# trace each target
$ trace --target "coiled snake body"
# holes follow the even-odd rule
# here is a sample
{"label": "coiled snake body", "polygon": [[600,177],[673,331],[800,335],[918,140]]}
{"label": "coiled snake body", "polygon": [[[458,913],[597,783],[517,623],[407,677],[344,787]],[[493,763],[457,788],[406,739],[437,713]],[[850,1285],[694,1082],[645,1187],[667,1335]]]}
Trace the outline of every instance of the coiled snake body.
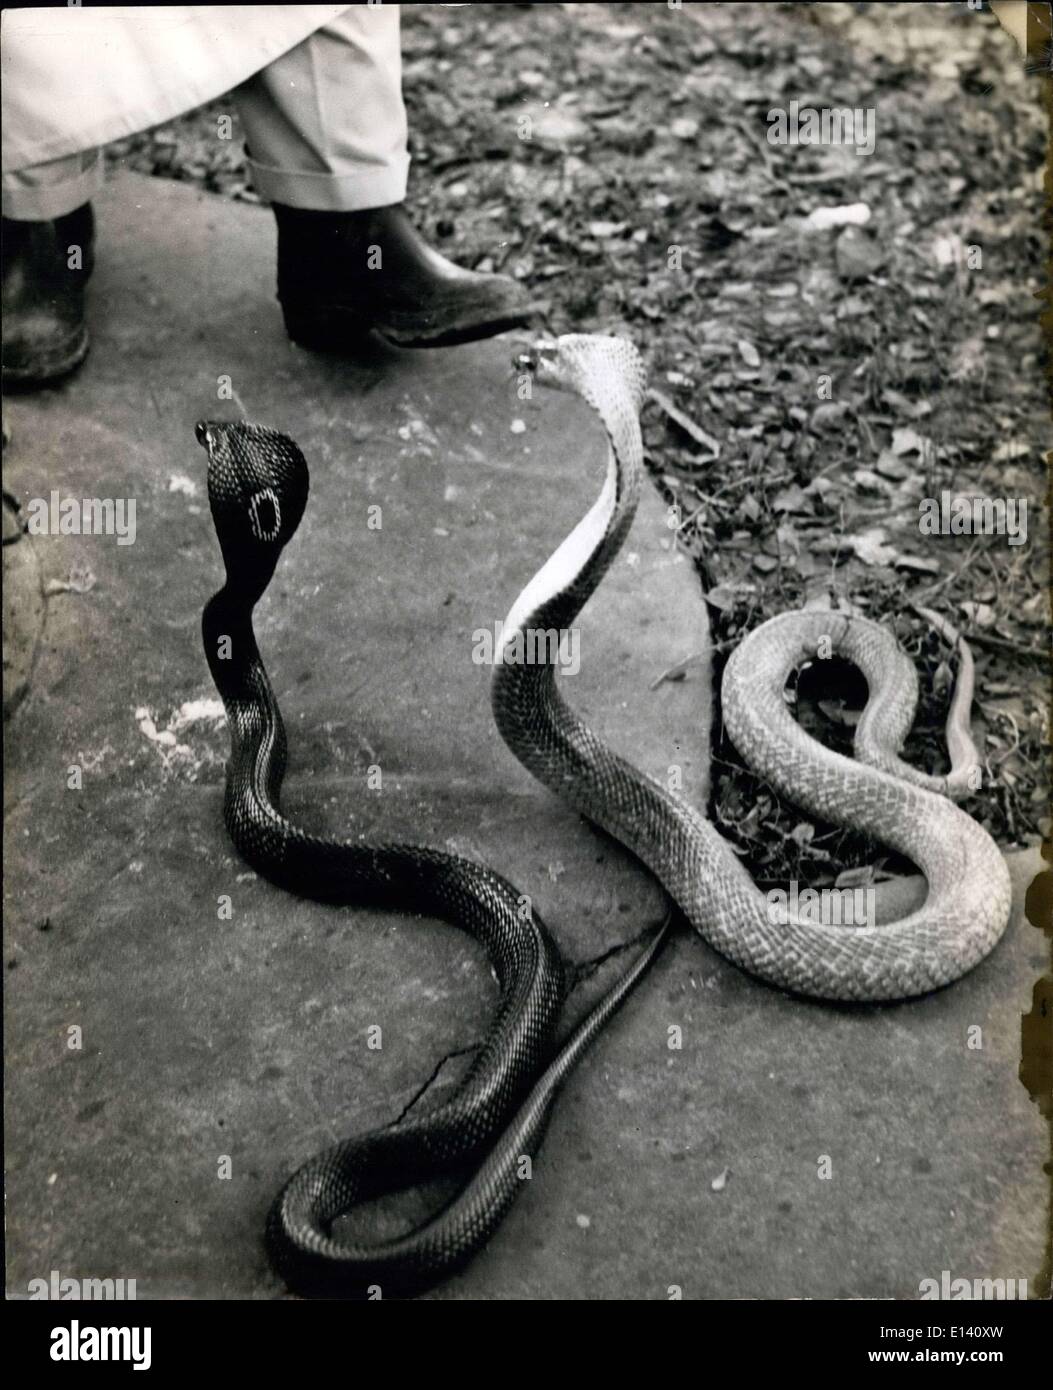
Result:
{"label": "coiled snake body", "polygon": [[[518,1191],[524,1156],[536,1153],[555,1094],[576,1060],[653,962],[669,933],[664,924],[627,973],[553,1055],[553,1039],[565,989],[560,955],[546,929],[512,886],[482,865],[426,847],[333,842],[310,835],[284,818],[278,806],[286,749],[282,719],[254,640],[251,615],[307,505],[308,473],[302,454],[287,436],[247,423],[201,423],[197,435],[209,454],[209,497],[228,577],[202,615],[206,657],[228,713],[232,750],[225,795],[225,823],[240,854],[262,875],[288,890],[319,901],[376,906],[441,918],[475,935],[488,953],[501,994],[491,1029],[461,1087],[441,1106],[347,1141],[306,1162],[289,1180],[271,1208],[266,1237],[273,1264],[293,1289],[308,1294],[359,1296],[416,1292],[454,1270],[488,1239]],[[733,739],[758,772],[802,807],[866,832],[910,857],[929,879],[924,907],[891,926],[851,929],[800,922],[773,925],[766,901],[726,843],[698,811],[609,751],[560,697],[551,665],[496,661],[491,699],[498,728],[514,753],[539,779],[628,846],[653,870],[686,918],[718,949],[754,974],[795,991],[830,999],[899,999],[959,978],[993,948],[1009,918],[1009,881],[1003,860],[986,832],[945,798],[963,783],[967,743],[948,778],[927,778],[897,758],[917,698],[913,667],[890,635],[871,621],[828,613],[796,613],[771,620],[748,636],[725,668],[723,713]],[[643,463],[638,418],[645,382],[637,352],[623,340],[571,336],[540,354],[538,377],[583,396],[601,419],[609,440],[607,478],[597,502],[520,594],[504,626],[502,652],[525,628],[568,630],[616,555],[635,513]],[[857,730],[856,753],[869,767],[836,755],[804,734],[786,709],[781,692],[793,668],[824,650],[822,643],[862,668],[871,697]],[[440,1214],[399,1239],[370,1243],[334,1235],[333,1221],[363,1200],[437,1176],[475,1172]]]}

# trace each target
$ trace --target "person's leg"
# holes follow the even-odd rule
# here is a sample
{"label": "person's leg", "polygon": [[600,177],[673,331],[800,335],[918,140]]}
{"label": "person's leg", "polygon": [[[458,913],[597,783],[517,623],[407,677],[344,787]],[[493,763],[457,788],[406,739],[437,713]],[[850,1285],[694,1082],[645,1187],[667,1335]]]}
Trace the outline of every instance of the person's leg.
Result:
{"label": "person's leg", "polygon": [[486,336],[527,321],[530,309],[523,289],[510,278],[461,270],[427,246],[413,228],[403,209],[409,163],[405,109],[402,100],[398,5],[357,7],[338,17],[237,88],[233,93],[246,133],[250,167],[257,191],[272,204],[278,226],[278,292],[290,337],[308,347],[341,350],[373,329],[404,346],[432,346]]}
{"label": "person's leg", "polygon": [[[315,32],[234,91],[247,131],[253,175],[263,196],[272,199],[279,232],[279,293],[290,334],[306,346],[340,348],[374,327],[401,344],[433,345],[484,336],[527,320],[526,295],[513,280],[461,270],[424,244],[401,209],[408,166],[405,112],[402,104],[398,6],[357,6]],[[78,365],[88,350],[82,295],[93,262],[93,221],[89,200],[103,183],[103,164],[97,149],[3,173],[4,386],[38,386],[61,378]]]}
{"label": "person's leg", "polygon": [[62,217],[80,208],[100,191],[104,182],[104,170],[100,150],[91,150],[31,167],[2,173],[2,215],[7,220],[39,222]]}
{"label": "person's leg", "polygon": [[317,31],[232,92],[246,134],[250,169],[257,192],[270,203],[318,211],[346,212],[398,204],[405,198],[409,163],[406,116],[401,90],[400,18],[398,5],[359,6]]}
{"label": "person's leg", "polygon": [[94,226],[90,200],[103,184],[103,166],[99,151],[91,150],[30,168],[3,173],[3,383],[6,388],[33,387],[66,377],[85,357],[89,344],[84,319],[84,289],[94,263]]}

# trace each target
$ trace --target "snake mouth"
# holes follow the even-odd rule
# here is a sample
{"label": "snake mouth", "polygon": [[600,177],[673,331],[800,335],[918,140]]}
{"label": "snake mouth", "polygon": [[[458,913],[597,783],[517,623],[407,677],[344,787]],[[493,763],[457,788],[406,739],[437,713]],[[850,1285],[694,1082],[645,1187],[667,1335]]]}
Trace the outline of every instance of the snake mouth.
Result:
{"label": "snake mouth", "polygon": [[555,338],[543,335],[513,340],[512,367],[518,371],[535,372],[546,363],[551,364],[557,356],[559,344]]}

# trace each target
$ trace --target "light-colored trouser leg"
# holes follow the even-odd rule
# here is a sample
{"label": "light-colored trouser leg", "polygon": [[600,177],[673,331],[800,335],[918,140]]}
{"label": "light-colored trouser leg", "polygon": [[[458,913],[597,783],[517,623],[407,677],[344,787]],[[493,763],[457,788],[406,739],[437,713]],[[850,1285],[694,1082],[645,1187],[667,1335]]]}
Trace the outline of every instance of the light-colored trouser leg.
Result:
{"label": "light-colored trouser leg", "polygon": [[[406,118],[402,97],[398,5],[359,6],[321,28],[232,92],[247,133],[253,179],[262,198],[306,209],[348,211],[387,206],[404,200],[409,163]],[[104,169],[100,151],[91,150],[2,175],[3,215],[14,220],[41,221],[63,216],[91,199],[103,185]]]}
{"label": "light-colored trouser leg", "polygon": [[409,163],[406,116],[402,96],[398,5],[357,6],[320,29],[232,92],[246,133],[250,167],[255,187],[263,199],[303,209],[353,211],[392,205],[404,200]]}
{"label": "light-colored trouser leg", "polygon": [[89,201],[103,185],[104,169],[100,150],[93,149],[13,172],[5,172],[2,178],[3,200],[3,217],[17,221],[46,221],[63,216]]}

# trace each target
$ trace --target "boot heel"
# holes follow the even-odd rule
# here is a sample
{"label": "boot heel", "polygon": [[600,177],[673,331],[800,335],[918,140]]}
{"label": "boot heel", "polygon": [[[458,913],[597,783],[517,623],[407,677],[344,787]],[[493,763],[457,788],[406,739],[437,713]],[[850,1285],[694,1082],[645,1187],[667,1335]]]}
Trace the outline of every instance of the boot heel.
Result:
{"label": "boot heel", "polygon": [[330,353],[346,352],[368,341],[373,325],[350,311],[333,306],[282,304],[283,319],[288,337],[296,344],[309,350]]}

